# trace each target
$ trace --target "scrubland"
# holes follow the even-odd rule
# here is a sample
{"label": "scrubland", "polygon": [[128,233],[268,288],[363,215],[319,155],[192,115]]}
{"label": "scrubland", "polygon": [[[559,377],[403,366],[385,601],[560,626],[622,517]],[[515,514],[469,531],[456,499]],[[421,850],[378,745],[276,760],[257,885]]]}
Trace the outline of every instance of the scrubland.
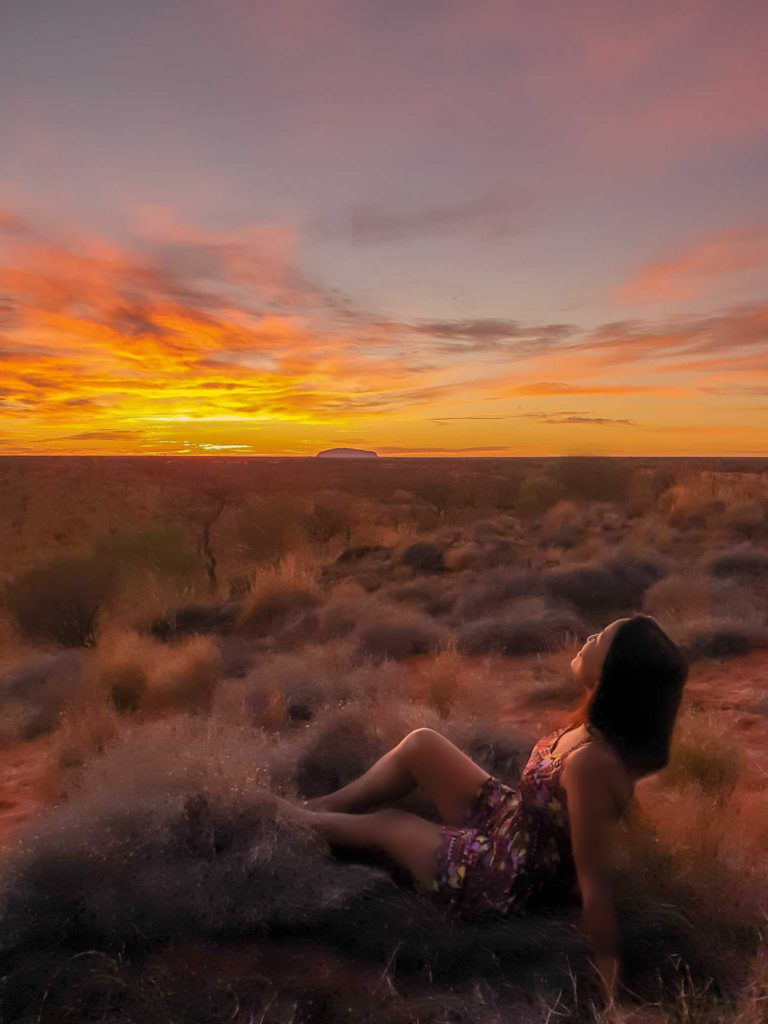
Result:
{"label": "scrubland", "polygon": [[[361,464],[305,460],[1,459],[0,698],[0,1021],[30,1022],[389,1022],[406,1024],[599,1021],[603,1014],[576,905],[539,904],[523,917],[469,924],[453,920],[378,857],[334,855],[271,798],[321,795],[351,780],[414,727],[437,728],[503,780],[514,782],[536,739],[564,722],[582,695],[567,666],[584,638],[617,617],[642,611],[653,615],[687,654],[691,667],[669,767],[642,782],[620,834],[616,881],[626,983],[643,1021],[757,1024],[768,1019],[768,470],[760,460],[570,460],[384,460]],[[413,793],[402,806],[433,817],[425,798]]]}

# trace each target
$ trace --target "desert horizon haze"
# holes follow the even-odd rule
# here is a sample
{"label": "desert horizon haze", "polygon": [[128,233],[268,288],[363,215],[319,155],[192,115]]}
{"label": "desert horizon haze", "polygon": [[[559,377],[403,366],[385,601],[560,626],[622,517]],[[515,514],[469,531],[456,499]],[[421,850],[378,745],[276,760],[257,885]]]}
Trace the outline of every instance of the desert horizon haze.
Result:
{"label": "desert horizon haze", "polygon": [[106,5],[95,0],[33,0],[0,10],[0,454],[310,455],[333,446],[372,449],[380,455],[768,455],[768,225],[764,188],[768,172],[768,6],[755,0],[727,6],[713,1],[525,5],[487,0],[384,4],[359,0],[283,3],[193,0]]}

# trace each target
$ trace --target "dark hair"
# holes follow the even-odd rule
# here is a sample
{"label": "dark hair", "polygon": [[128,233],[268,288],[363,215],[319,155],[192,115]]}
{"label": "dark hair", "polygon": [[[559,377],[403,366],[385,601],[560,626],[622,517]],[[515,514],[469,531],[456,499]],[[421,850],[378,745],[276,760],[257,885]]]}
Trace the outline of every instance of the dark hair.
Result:
{"label": "dark hair", "polygon": [[600,732],[629,766],[643,775],[657,771],[668,764],[671,738],[688,672],[688,665],[680,650],[651,616],[636,614],[620,625],[615,634],[605,658],[598,683],[586,706],[587,728],[594,727]]}

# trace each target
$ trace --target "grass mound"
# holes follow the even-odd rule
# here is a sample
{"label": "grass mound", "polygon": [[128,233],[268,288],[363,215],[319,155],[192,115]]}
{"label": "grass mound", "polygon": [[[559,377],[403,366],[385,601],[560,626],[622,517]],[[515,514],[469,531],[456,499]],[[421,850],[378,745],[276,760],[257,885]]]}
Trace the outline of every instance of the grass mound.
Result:
{"label": "grass mound", "polygon": [[[575,907],[532,907],[527,915],[467,923],[445,915],[440,905],[379,869],[331,857],[323,844],[272,800],[266,788],[279,749],[254,730],[180,717],[138,727],[86,768],[69,801],[19,838],[0,876],[0,943],[4,966],[0,1013],[7,1020],[114,1021],[282,1021],[469,1021],[543,1020],[554,1003],[573,1021],[590,1020],[595,993]],[[682,971],[691,984],[727,999],[739,979],[739,966],[752,951],[757,932],[748,914],[713,903],[691,885],[689,870],[651,838],[644,845],[635,837],[631,860],[617,874],[627,976],[637,994],[649,1000],[676,991]],[[476,742],[488,752],[502,750],[498,737],[476,734]],[[351,730],[358,749],[364,729]],[[724,882],[713,866],[709,883]]]}
{"label": "grass mound", "polygon": [[552,651],[572,643],[587,634],[586,628],[577,616],[566,614],[548,614],[540,619],[516,620],[490,618],[467,624],[457,631],[457,649],[464,655],[500,655],[511,656]]}

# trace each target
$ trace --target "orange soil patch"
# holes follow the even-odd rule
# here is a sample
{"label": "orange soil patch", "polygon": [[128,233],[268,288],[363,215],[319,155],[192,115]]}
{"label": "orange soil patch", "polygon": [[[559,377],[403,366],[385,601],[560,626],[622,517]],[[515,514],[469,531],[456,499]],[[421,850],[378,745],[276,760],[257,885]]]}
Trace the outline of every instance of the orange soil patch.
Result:
{"label": "orange soil patch", "polygon": [[0,849],[7,848],[16,829],[35,815],[46,802],[50,783],[50,766],[58,741],[54,735],[39,738],[0,751]]}

